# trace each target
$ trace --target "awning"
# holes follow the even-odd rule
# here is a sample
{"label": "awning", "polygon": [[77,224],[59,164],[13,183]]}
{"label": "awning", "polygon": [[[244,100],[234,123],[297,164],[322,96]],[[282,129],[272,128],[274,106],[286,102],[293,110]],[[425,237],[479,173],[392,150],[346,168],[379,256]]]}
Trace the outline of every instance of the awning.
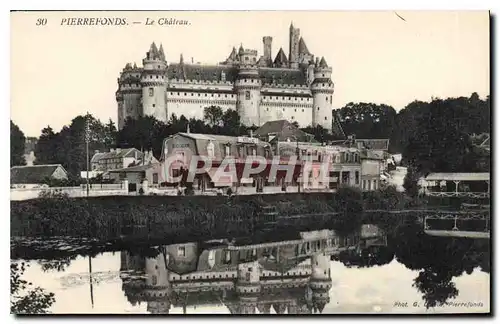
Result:
{"label": "awning", "polygon": [[490,173],[430,173],[426,178],[427,181],[440,181],[442,180],[447,181],[490,181]]}

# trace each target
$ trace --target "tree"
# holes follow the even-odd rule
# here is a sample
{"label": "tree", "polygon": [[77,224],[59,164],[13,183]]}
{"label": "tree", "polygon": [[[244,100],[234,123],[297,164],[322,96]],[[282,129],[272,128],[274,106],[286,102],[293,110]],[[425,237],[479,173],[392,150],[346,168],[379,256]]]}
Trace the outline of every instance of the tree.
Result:
{"label": "tree", "polygon": [[209,125],[213,127],[214,126],[222,126],[223,121],[222,119],[224,114],[222,109],[221,107],[212,105],[208,107],[204,108],[204,121]]}
{"label": "tree", "polygon": [[412,166],[408,166],[407,168],[407,172],[404,179],[403,184],[405,191],[408,195],[412,197],[416,197],[417,196],[419,192],[418,183],[419,178],[417,173],[414,167]]}
{"label": "tree", "polygon": [[62,162],[58,158],[58,149],[57,145],[58,137],[50,126],[45,127],[47,128],[42,129],[40,137],[35,146],[35,155],[36,157],[35,164],[56,164]]}
{"label": "tree", "polygon": [[11,121],[10,122],[10,140],[11,144],[10,149],[10,163],[11,167],[17,165],[25,165],[26,163],[24,155],[25,151],[25,143],[26,139],[24,133],[20,130],[18,126]]}

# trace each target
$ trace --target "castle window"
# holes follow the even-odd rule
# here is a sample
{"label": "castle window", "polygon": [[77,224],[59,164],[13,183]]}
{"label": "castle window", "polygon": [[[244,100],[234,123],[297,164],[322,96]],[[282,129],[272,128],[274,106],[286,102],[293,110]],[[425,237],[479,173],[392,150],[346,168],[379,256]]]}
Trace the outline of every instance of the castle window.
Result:
{"label": "castle window", "polygon": [[150,75],[150,79],[154,78],[152,77],[154,76]]}
{"label": "castle window", "polygon": [[191,96],[194,96],[193,92],[192,94],[191,92]]}
{"label": "castle window", "polygon": [[325,116],[325,120],[329,119],[327,118],[329,117]]}
{"label": "castle window", "polygon": [[294,116],[292,116],[291,119],[294,120]]}
{"label": "castle window", "polygon": [[156,75],[156,79],[158,79],[158,75]]}
{"label": "castle window", "polygon": [[200,93],[198,93],[198,96],[200,96]]}
{"label": "castle window", "polygon": [[178,91],[177,93],[178,97],[180,94]]}
{"label": "castle window", "polygon": [[227,94],[225,96],[227,99]]}
{"label": "castle window", "polygon": [[152,104],[153,109],[155,106],[155,104]]}
{"label": "castle window", "polygon": [[285,108],[283,108],[283,111],[285,111]]}
{"label": "castle window", "polygon": [[302,112],[304,112],[304,109],[302,109]]}
{"label": "castle window", "polygon": [[159,64],[158,67],[159,70],[161,68]]}
{"label": "castle window", "polygon": [[297,109],[294,109],[294,112],[297,112]]}
{"label": "castle window", "polygon": [[205,92],[205,97],[207,97],[207,94]]}
{"label": "castle window", "polygon": [[325,74],[322,74],[322,77],[325,77]]}
{"label": "castle window", "polygon": [[150,97],[154,96],[154,89],[153,88],[149,88],[149,95]]}
{"label": "castle window", "polygon": [[185,247],[179,247],[178,250],[178,256],[186,257],[185,256]]}
{"label": "castle window", "polygon": [[269,108],[266,108],[266,111],[269,111]]}
{"label": "castle window", "polygon": [[245,94],[245,98],[246,100],[250,100],[250,91],[246,91]]}
{"label": "castle window", "polygon": [[184,93],[185,96],[187,96],[187,93]]}
{"label": "castle window", "polygon": [[318,112],[320,109],[320,107],[317,107]]}
{"label": "castle window", "polygon": [[218,97],[220,97],[220,94],[218,94]]}
{"label": "castle window", "polygon": [[249,57],[245,57],[245,61],[248,61],[249,59]]}

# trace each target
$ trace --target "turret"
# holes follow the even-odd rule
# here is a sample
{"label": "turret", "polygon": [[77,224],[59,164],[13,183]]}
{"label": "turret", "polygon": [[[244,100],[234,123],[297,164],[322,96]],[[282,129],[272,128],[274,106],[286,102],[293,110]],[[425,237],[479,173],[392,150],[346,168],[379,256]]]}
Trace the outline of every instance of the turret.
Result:
{"label": "turret", "polygon": [[236,286],[236,291],[238,295],[239,301],[239,314],[254,314],[257,306],[257,302],[260,292],[261,288],[260,283],[260,270],[258,261],[253,261],[255,262],[242,263],[238,265],[238,274]]}
{"label": "turret", "polygon": [[311,261],[312,271],[310,279],[309,286],[312,292],[312,309],[314,313],[321,313],[326,305],[330,302],[329,292],[332,286],[331,276],[330,269],[330,256],[325,254],[324,252],[320,252],[322,253],[317,253],[311,256]]}
{"label": "turret", "polygon": [[326,61],[323,56],[320,61],[316,60],[316,64],[314,68],[314,80],[311,85],[311,90],[313,98],[312,126],[320,125],[331,132],[332,128],[332,104],[334,88],[334,85],[331,79],[332,68],[327,65]]}
{"label": "turret", "polygon": [[266,65],[267,66],[271,66],[272,62],[272,37],[270,36],[264,36],[263,39],[263,60],[265,61]]}
{"label": "turret", "polygon": [[118,129],[122,129],[124,125],[125,121],[128,117],[136,118],[142,114],[141,97],[142,93],[141,78],[142,69],[137,68],[136,64],[127,63],[123,69],[117,81],[118,83],[118,89],[116,93],[116,98],[118,106]]}
{"label": "turret", "polygon": [[143,61],[144,68],[141,77],[143,114],[146,116],[153,116],[158,119],[163,121],[167,120],[166,92],[167,78],[166,72],[167,64],[162,45],[160,45],[160,49],[157,48],[155,43],[153,42]]}
{"label": "turret", "polygon": [[145,271],[146,277],[144,291],[144,295],[145,299],[148,303],[148,311],[153,314],[168,314],[171,305],[169,299],[171,290],[171,286],[168,278],[169,272],[166,266],[166,254],[160,253],[156,258],[146,258],[145,263]]}
{"label": "turret", "polygon": [[237,95],[237,103],[236,108],[241,118],[242,124],[249,126],[255,125],[260,127],[260,111],[259,107],[260,103],[260,97],[261,81],[259,75],[257,64],[257,51],[255,50],[244,49],[241,45],[238,52],[239,60],[238,66],[239,70],[235,84],[235,88]]}
{"label": "turret", "polygon": [[293,23],[291,23],[289,33],[289,56],[290,68],[295,69],[299,68],[298,67],[299,59],[299,45],[300,33],[300,29],[296,28],[294,28]]}

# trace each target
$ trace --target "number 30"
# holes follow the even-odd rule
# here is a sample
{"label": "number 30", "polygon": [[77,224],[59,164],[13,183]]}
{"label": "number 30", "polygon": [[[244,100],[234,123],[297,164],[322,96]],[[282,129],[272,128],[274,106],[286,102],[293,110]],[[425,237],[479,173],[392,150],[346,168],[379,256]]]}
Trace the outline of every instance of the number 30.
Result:
{"label": "number 30", "polygon": [[38,26],[42,26],[47,24],[47,19],[45,18],[38,18],[36,22],[37,27]]}

